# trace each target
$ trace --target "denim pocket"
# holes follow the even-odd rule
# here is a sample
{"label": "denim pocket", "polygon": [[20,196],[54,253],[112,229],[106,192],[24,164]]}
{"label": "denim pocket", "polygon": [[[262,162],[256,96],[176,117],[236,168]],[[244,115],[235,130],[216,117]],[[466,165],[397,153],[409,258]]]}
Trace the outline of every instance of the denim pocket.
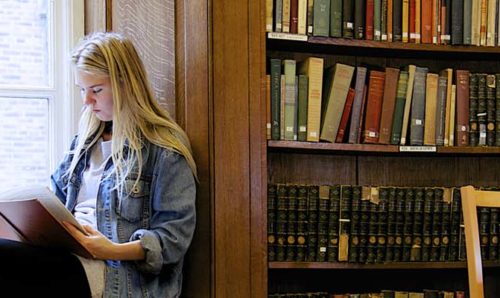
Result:
{"label": "denim pocket", "polygon": [[143,216],[144,211],[143,208],[145,200],[147,200],[150,192],[150,184],[142,179],[135,183],[136,182],[135,178],[127,178],[123,189],[116,205],[117,207],[117,213],[123,218],[131,222],[135,222],[140,220]]}

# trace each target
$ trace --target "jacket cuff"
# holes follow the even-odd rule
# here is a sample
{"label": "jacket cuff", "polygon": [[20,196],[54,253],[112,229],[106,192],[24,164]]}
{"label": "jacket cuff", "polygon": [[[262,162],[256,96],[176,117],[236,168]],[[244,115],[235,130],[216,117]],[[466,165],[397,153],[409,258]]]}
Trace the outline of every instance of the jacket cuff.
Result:
{"label": "jacket cuff", "polygon": [[140,240],[140,244],[144,250],[145,254],[145,259],[140,261],[135,262],[139,271],[146,273],[154,274],[158,274],[161,272],[163,261],[163,257],[161,253],[162,250],[159,242],[156,236],[153,232],[147,230],[141,229],[134,232],[130,238],[130,241]]}

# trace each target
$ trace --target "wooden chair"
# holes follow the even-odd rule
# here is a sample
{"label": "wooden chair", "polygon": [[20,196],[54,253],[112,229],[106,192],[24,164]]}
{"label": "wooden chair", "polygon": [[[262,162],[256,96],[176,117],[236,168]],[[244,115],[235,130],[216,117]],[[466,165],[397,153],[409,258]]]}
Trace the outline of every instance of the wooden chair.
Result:
{"label": "wooden chair", "polygon": [[462,206],[462,210],[464,218],[465,236],[467,258],[467,262],[469,286],[469,292],[470,298],[484,298],[484,293],[483,276],[479,232],[477,212],[477,207],[487,207],[500,208],[500,192],[494,191],[475,190],[472,186],[465,186],[460,188],[461,194]]}

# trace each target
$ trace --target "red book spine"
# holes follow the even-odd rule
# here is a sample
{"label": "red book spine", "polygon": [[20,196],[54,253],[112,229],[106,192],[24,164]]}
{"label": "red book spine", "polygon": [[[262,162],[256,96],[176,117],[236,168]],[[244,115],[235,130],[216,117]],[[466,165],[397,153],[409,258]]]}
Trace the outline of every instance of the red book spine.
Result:
{"label": "red book spine", "polygon": [[290,0],[290,33],[298,34],[298,0]]}
{"label": "red book spine", "polygon": [[374,0],[367,0],[366,5],[366,19],[365,23],[366,31],[366,40],[373,40],[374,36],[374,25],[373,21],[374,9]]}
{"label": "red book spine", "polygon": [[346,100],[341,118],[336,138],[335,142],[338,143],[342,143],[344,140],[345,132],[347,127],[347,123],[351,114],[351,111],[353,103],[355,92],[354,88],[349,88],[348,94],[347,95]]}
{"label": "red book spine", "polygon": [[363,143],[378,143],[379,137],[380,122],[381,114],[382,102],[384,90],[385,76],[385,72],[377,71],[370,71],[369,84],[367,98],[367,105],[365,115],[365,126],[363,136]]}
{"label": "red book spine", "polygon": [[416,39],[416,27],[415,22],[416,14],[415,16],[416,10],[416,0],[410,0],[409,3],[409,42],[411,43],[415,43]]}

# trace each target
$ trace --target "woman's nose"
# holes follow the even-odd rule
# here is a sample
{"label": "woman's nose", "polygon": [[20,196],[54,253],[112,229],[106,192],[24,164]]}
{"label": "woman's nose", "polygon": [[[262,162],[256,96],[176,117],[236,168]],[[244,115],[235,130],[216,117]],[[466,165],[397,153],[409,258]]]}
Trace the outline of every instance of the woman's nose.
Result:
{"label": "woman's nose", "polygon": [[86,105],[92,104],[94,101],[93,97],[92,92],[91,90],[87,91],[83,91],[82,93],[83,103]]}

